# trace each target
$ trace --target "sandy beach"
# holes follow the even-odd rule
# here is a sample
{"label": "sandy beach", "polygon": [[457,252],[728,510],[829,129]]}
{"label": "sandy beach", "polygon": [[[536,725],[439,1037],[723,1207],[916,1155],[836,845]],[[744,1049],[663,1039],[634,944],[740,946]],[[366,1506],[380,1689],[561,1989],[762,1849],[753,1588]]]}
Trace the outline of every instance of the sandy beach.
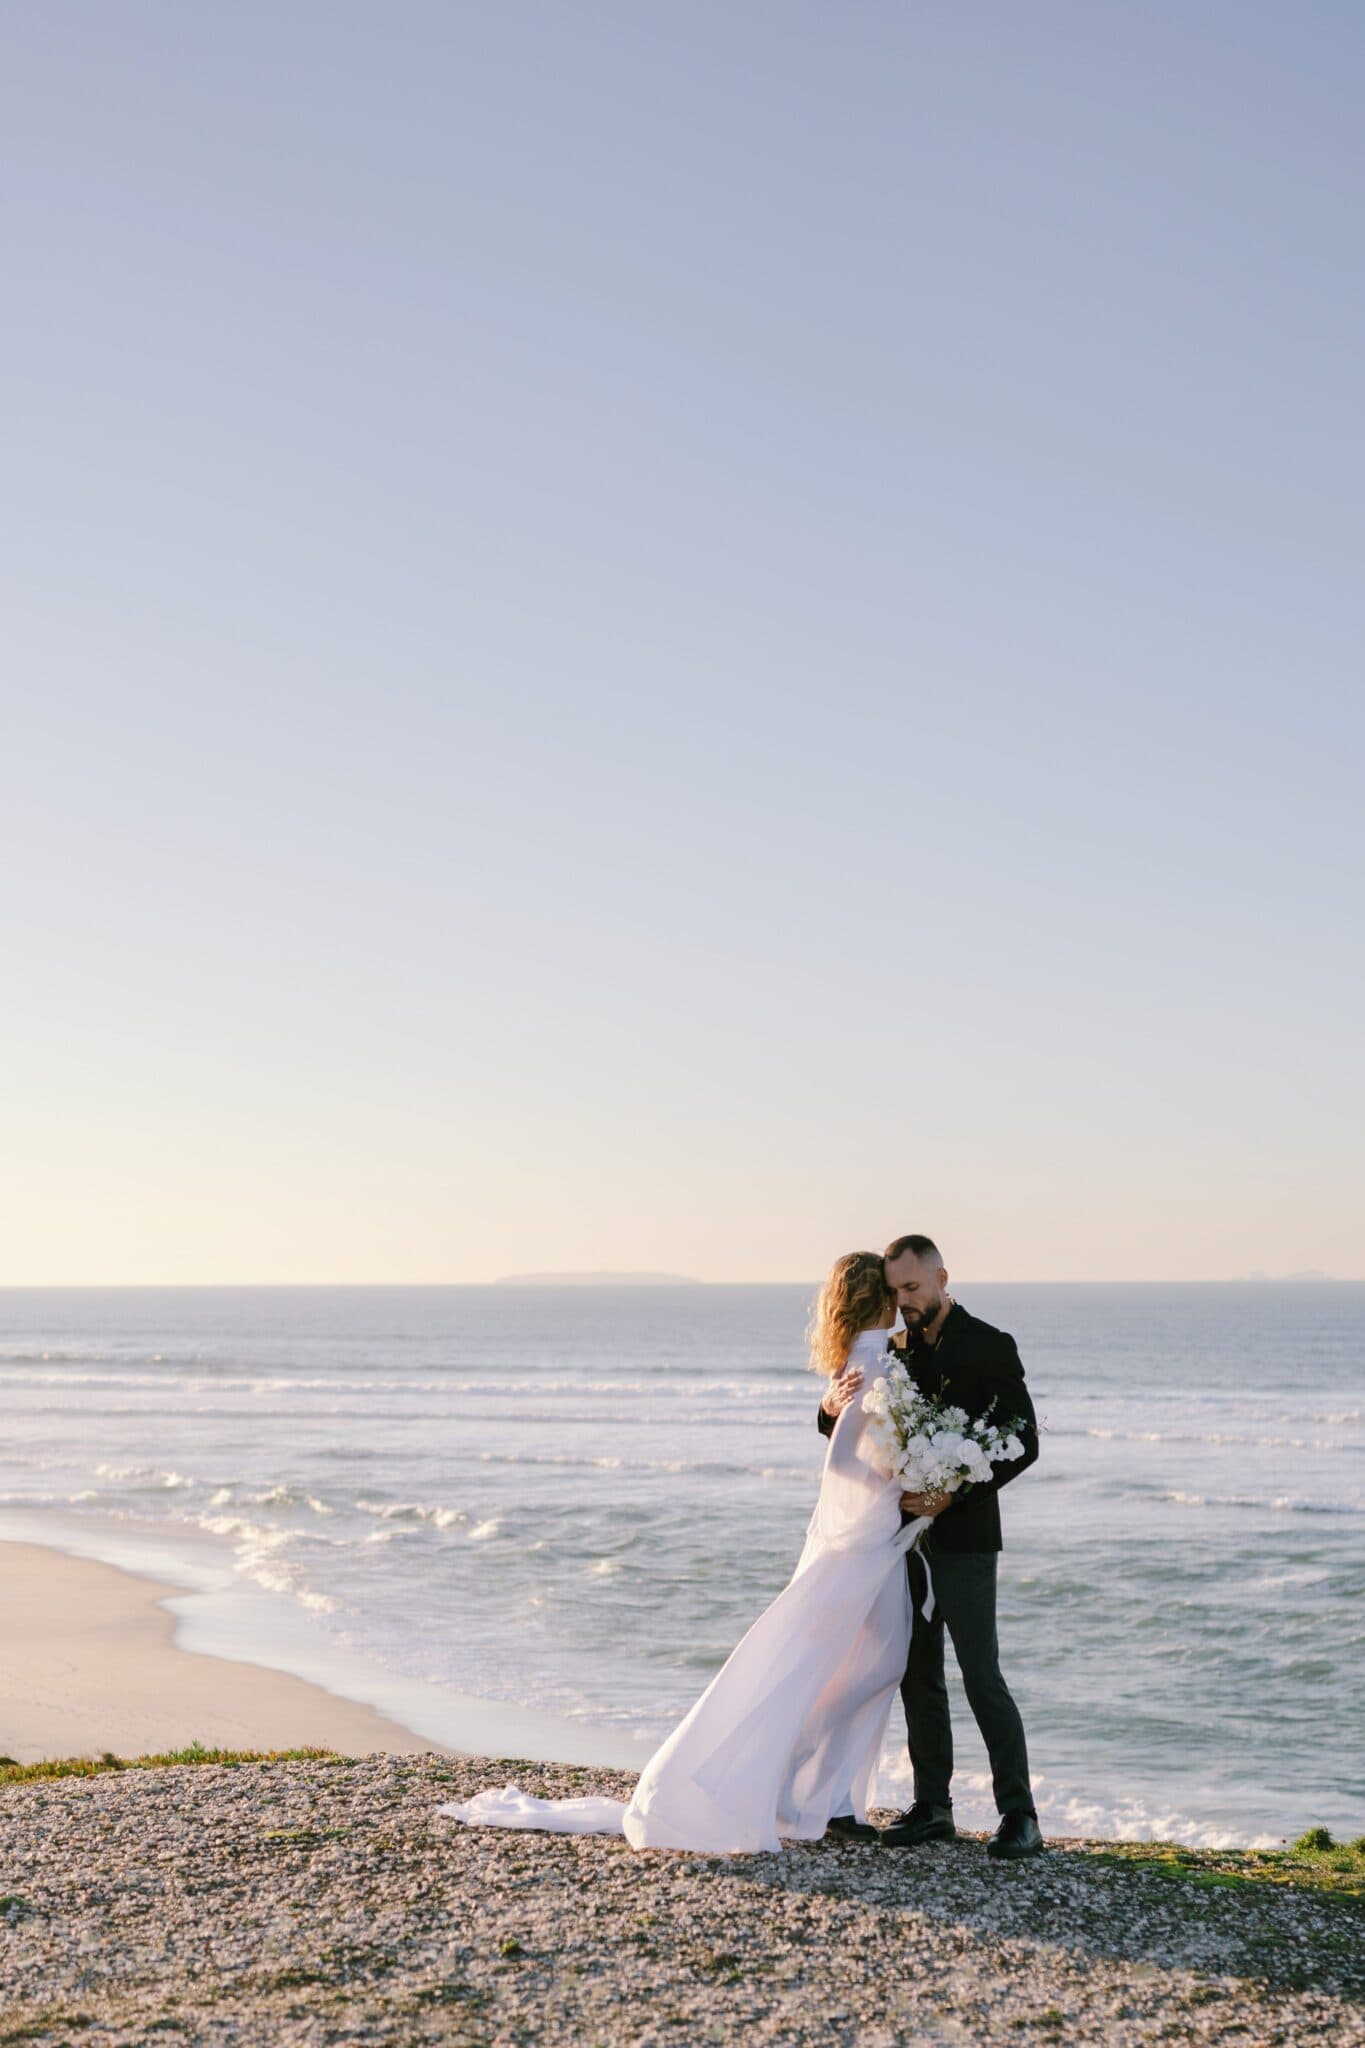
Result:
{"label": "sandy beach", "polygon": [[270,1749],[315,1746],[351,1754],[431,1752],[433,1745],[387,1716],[278,1671],[177,1648],[175,1619],[161,1603],[184,1590],[36,1545],[0,1541],[0,1753],[24,1764],[57,1757],[162,1753],[196,1741],[209,1748]]}

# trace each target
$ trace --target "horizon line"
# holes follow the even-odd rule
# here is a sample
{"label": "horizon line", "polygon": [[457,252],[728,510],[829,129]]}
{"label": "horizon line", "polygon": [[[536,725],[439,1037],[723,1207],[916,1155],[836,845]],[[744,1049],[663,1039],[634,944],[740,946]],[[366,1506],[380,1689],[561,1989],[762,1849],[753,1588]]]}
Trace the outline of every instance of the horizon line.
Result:
{"label": "horizon line", "polygon": [[[77,1291],[355,1291],[407,1290],[445,1291],[463,1288],[546,1294],[558,1291],[588,1292],[618,1290],[640,1293],[681,1289],[740,1287],[820,1287],[820,1278],[792,1279],[709,1280],[680,1275],[671,1280],[637,1281],[624,1272],[619,1279],[581,1280],[567,1274],[559,1288],[554,1281],[521,1281],[515,1278],[483,1280],[264,1280],[0,1281],[0,1292]],[[1311,1272],[1280,1274],[1259,1273],[1175,1278],[1147,1277],[994,1279],[979,1276],[959,1282],[958,1286],[1070,1286],[1083,1287],[1148,1286],[1357,1286],[1365,1284],[1365,1277]]]}

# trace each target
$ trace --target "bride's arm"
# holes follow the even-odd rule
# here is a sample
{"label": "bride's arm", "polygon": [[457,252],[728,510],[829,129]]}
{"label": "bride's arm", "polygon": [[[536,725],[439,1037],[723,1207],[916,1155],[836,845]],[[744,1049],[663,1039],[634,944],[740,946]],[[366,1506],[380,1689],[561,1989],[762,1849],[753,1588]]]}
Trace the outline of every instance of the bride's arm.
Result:
{"label": "bride's arm", "polygon": [[839,1415],[857,1395],[862,1387],[864,1375],[861,1367],[850,1360],[832,1379],[820,1403],[817,1420],[822,1435],[829,1436],[832,1432]]}
{"label": "bride's arm", "polygon": [[[870,1431],[873,1418],[863,1407],[871,1383],[860,1386],[845,1405],[848,1409],[830,1445],[823,1471],[819,1504],[821,1528],[827,1539],[838,1540],[840,1533],[855,1529],[871,1511],[884,1516],[888,1494],[894,1508],[898,1502],[900,1483],[892,1477]],[[893,1527],[898,1519],[898,1512],[890,1515]]]}

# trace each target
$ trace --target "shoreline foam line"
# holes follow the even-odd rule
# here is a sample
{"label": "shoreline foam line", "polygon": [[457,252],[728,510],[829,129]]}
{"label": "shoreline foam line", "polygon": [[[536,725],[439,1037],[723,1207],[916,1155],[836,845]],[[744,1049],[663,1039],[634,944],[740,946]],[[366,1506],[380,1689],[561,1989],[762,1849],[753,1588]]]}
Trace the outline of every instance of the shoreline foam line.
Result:
{"label": "shoreline foam line", "polygon": [[330,1747],[349,1754],[443,1750],[458,1754],[512,1753],[542,1762],[569,1753],[574,1763],[632,1768],[641,1758],[632,1738],[400,1676],[326,1643],[288,1601],[242,1585],[218,1559],[179,1560],[162,1546],[144,1549],[118,1532],[74,1528],[55,1515],[0,1510],[0,1630],[7,1652],[0,1674],[0,1752],[23,1762],[82,1753],[134,1754],[178,1748],[192,1741],[228,1748]]}

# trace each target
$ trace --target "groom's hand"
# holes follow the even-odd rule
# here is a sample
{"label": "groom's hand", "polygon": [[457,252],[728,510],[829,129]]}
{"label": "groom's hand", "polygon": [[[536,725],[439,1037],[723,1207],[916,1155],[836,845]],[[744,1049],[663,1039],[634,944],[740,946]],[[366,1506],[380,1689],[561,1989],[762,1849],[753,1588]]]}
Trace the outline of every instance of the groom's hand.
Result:
{"label": "groom's hand", "polygon": [[902,1509],[918,1517],[934,1517],[941,1513],[951,1502],[951,1494],[925,1494],[903,1493],[900,1499]]}
{"label": "groom's hand", "polygon": [[834,1377],[820,1405],[827,1415],[836,1418],[853,1399],[861,1387],[864,1377],[862,1369],[854,1364],[848,1364]]}

